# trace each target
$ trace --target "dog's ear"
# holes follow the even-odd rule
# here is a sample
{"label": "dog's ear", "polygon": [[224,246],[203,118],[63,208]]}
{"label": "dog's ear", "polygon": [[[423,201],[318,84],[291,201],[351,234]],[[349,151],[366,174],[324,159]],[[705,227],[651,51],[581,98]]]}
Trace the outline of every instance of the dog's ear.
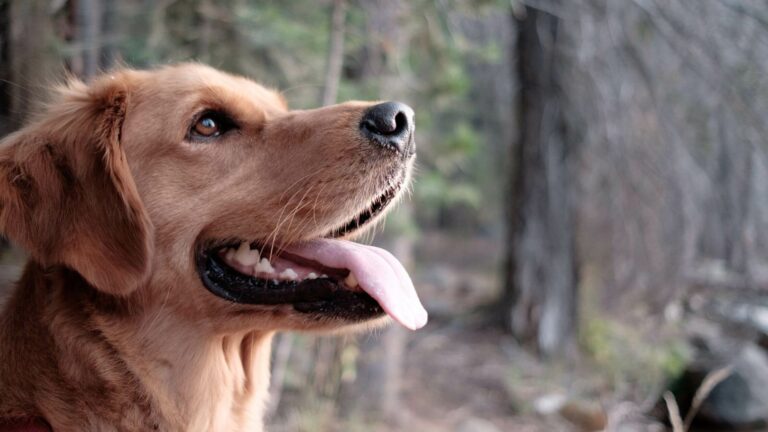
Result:
{"label": "dog's ear", "polygon": [[137,288],[149,275],[152,250],[152,228],[129,169],[121,142],[121,129],[130,97],[131,75],[126,71],[102,77],[88,86],[78,81],[73,81],[59,91],[59,96],[38,120],[0,143],[0,231],[29,252],[32,258],[46,266],[63,265],[79,272],[90,284],[107,293],[125,295]]}

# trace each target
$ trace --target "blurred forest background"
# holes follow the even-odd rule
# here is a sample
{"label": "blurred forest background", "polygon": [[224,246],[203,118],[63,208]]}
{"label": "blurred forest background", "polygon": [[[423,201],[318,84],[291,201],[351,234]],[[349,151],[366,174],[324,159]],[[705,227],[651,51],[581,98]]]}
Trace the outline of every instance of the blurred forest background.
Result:
{"label": "blurred forest background", "polygon": [[[416,108],[419,166],[412,197],[389,218],[384,231],[365,239],[384,245],[409,266],[432,320],[425,329],[411,334],[396,326],[363,336],[279,335],[274,348],[269,431],[534,431],[761,430],[768,417],[768,58],[768,4],[760,0],[120,0],[0,0],[0,136],[18,127],[65,72],[86,79],[117,65],[147,67],[191,59],[250,77],[281,90],[295,109],[354,99],[395,99]],[[18,253],[5,253],[4,269],[12,270]]]}

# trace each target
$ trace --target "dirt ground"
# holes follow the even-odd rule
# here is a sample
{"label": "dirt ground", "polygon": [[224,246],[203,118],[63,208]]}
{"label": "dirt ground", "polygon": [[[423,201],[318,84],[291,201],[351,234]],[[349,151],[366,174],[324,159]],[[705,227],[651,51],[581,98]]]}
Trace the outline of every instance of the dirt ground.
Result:
{"label": "dirt ground", "polygon": [[515,392],[525,393],[524,385],[514,390],[515,373],[528,369],[530,376],[542,372],[540,368],[509,339],[497,329],[463,327],[438,322],[432,324],[430,331],[414,335],[407,355],[403,394],[403,406],[408,408],[403,430],[440,431],[529,431],[564,431],[573,429],[567,424],[555,418],[543,418],[532,411],[532,401],[519,400]]}
{"label": "dirt ground", "polygon": [[[542,415],[536,412],[535,400],[542,395],[560,391],[566,383],[561,382],[565,375],[546,367],[517,346],[508,336],[496,328],[479,324],[470,324],[434,319],[421,331],[409,333],[401,379],[401,390],[395,416],[379,423],[362,418],[371,413],[359,412],[347,413],[345,419],[339,414],[340,408],[333,399],[326,400],[326,406],[318,407],[317,403],[306,399],[308,388],[304,385],[294,385],[283,394],[277,415],[269,420],[267,430],[271,432],[307,432],[311,431],[356,432],[360,431],[373,432],[415,431],[424,432],[493,432],[506,431],[535,432],[576,431],[581,430],[558,415]],[[294,351],[294,355],[307,355],[306,351]]]}

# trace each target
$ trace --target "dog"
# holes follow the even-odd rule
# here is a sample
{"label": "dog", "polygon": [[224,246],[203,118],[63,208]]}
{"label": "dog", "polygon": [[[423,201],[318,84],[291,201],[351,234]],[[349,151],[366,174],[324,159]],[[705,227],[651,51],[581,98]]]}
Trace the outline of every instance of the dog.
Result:
{"label": "dog", "polygon": [[268,390],[270,346],[274,333],[283,330],[333,330],[378,325],[390,317],[411,330],[424,326],[428,317],[404,268],[388,251],[347,241],[372,226],[399,200],[409,183],[415,156],[413,109],[397,102],[351,102],[310,110],[289,110],[281,94],[250,81],[194,62],[145,70],[120,69],[100,76],[87,85],[75,79],[60,88],[41,116],[0,143],[0,231],[28,253],[28,260],[0,316],[0,430],[53,431],[261,431]]}

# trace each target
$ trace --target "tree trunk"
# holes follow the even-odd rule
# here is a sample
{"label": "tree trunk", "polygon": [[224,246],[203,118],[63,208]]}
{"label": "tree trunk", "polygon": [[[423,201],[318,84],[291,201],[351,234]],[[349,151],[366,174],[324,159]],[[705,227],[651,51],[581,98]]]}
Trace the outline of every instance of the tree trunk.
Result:
{"label": "tree trunk", "polygon": [[321,101],[322,106],[330,105],[336,103],[343,61],[344,47],[345,17],[346,13],[346,0],[334,0],[331,21],[331,29],[329,39],[329,48],[328,52],[325,79]]}
{"label": "tree trunk", "polygon": [[11,9],[10,4],[11,0],[0,0],[0,138],[12,129],[11,110],[11,55],[10,51],[11,45],[10,41],[11,35]]}
{"label": "tree trunk", "polygon": [[[345,344],[350,343],[345,337],[317,337],[311,346],[312,370],[307,372],[306,379],[311,387],[324,397],[339,397],[343,383],[342,356],[345,349]],[[338,97],[338,89],[343,63],[344,33],[346,6],[346,0],[334,0],[331,15],[331,29],[328,50],[325,83],[320,101],[323,106],[334,104]],[[268,407],[267,414],[272,415],[278,406],[283,389],[284,381],[293,342],[293,335],[289,333],[282,333],[276,339],[276,348],[272,369],[273,380],[271,390],[272,398]]]}
{"label": "tree trunk", "polygon": [[148,18],[148,34],[146,42],[146,51],[151,55],[154,60],[159,61],[161,54],[168,51],[168,46],[166,25],[166,21],[168,13],[168,9],[174,0],[143,0],[143,6],[147,11],[146,15]]}
{"label": "tree trunk", "polygon": [[739,140],[728,128],[727,120],[722,113],[715,118],[713,130],[717,135],[715,164],[713,171],[712,193],[708,200],[704,220],[705,224],[700,238],[699,256],[706,259],[722,262],[725,268],[740,275],[749,276],[748,265],[749,258],[744,230],[749,228],[751,222],[749,217],[750,201],[757,198],[752,194],[752,174],[753,162],[756,158],[752,147]]}
{"label": "tree trunk", "polygon": [[[358,364],[358,379],[345,390],[344,409],[350,412],[364,412],[370,421],[383,420],[395,426],[403,421],[400,397],[405,347],[409,336],[401,326],[394,324],[381,331],[364,337],[361,343]],[[364,69],[374,74],[369,77],[376,80],[379,85],[379,95],[382,100],[408,100],[403,77],[399,72],[398,64],[408,53],[408,39],[402,25],[403,17],[408,16],[409,3],[401,0],[367,0],[363,3],[367,17],[369,53],[374,53],[367,60],[370,64]],[[408,270],[413,269],[413,239],[407,232],[399,232],[391,227],[407,225],[394,223],[383,232],[376,243],[393,253]],[[410,218],[411,213],[407,199],[390,218]]]}
{"label": "tree trunk", "polygon": [[59,70],[60,59],[52,48],[53,42],[55,38],[53,32],[54,25],[50,11],[50,2],[43,0],[10,1],[10,46],[8,52],[10,56],[10,84],[7,88],[10,92],[10,110],[12,128],[18,127],[35,108],[34,104],[38,99],[39,88],[52,81]]}
{"label": "tree trunk", "polygon": [[569,351],[574,344],[576,321],[576,273],[573,225],[570,198],[571,191],[570,158],[561,104],[562,99],[558,70],[561,65],[557,41],[559,21],[557,17],[527,5],[524,18],[518,20],[513,16],[518,33],[516,49],[517,68],[520,90],[518,101],[519,137],[513,150],[506,285],[506,311],[513,334],[521,341],[532,346],[546,356],[560,355]]}
{"label": "tree trunk", "polygon": [[83,79],[88,79],[96,75],[99,69],[100,49],[101,9],[102,3],[98,0],[77,0],[73,2],[74,12],[74,38],[72,41],[75,48],[75,52],[70,61],[70,69],[74,74]]}
{"label": "tree trunk", "polygon": [[[402,421],[400,398],[405,348],[408,340],[408,334],[399,324],[393,324],[381,331],[363,337],[360,346],[357,379],[354,383],[354,387],[344,395],[346,399],[344,403],[346,411],[353,413],[366,412],[367,419],[372,421],[384,420],[396,426]],[[394,254],[406,268],[412,268],[413,258],[413,240],[406,237],[396,238],[380,245]]]}
{"label": "tree trunk", "polygon": [[121,22],[117,2],[117,0],[102,0],[103,8],[103,16],[101,28],[102,41],[101,46],[101,54],[99,58],[99,67],[103,70],[109,70],[120,58],[118,47],[118,36],[121,32],[119,27]]}
{"label": "tree trunk", "polygon": [[211,52],[211,40],[213,36],[214,24],[210,16],[211,14],[215,13],[215,7],[209,0],[203,0],[198,5],[197,18],[198,16],[198,31],[196,55],[197,58],[204,63],[209,63],[211,60],[210,50]]}

